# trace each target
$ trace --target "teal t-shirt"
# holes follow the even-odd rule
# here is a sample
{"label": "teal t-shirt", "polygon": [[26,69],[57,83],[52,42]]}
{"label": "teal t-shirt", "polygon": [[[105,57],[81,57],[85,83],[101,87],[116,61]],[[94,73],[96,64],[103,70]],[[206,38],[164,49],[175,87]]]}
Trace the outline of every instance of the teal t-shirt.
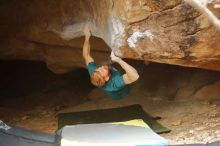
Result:
{"label": "teal t-shirt", "polygon": [[[118,71],[114,68],[111,66],[110,65],[110,70],[111,74],[110,78],[106,83],[105,85],[101,87],[105,92],[105,93],[113,99],[120,99],[126,96],[128,92],[128,90],[126,84],[125,84],[122,76],[119,71]],[[96,70],[97,68],[97,66],[95,62],[90,62],[87,67],[87,68],[89,72],[89,74],[90,74]]]}

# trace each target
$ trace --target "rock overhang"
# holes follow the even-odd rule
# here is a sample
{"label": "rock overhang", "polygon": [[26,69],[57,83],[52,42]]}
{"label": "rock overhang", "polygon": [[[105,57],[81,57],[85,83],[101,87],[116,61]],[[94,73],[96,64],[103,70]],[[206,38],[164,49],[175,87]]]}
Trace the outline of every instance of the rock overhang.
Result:
{"label": "rock overhang", "polygon": [[[2,22],[0,32],[1,30],[0,49],[1,53],[0,58],[5,59],[18,59],[37,60],[46,62],[49,68],[56,73],[62,73],[70,71],[77,66],[85,66],[81,54],[83,42],[83,28],[86,23],[90,24],[92,35],[95,36],[92,40],[92,50],[93,54],[100,62],[108,59],[111,48],[119,56],[126,58],[186,66],[202,68],[220,71],[220,31],[211,21],[207,15],[203,13],[193,5],[183,0],[164,0],[160,1],[148,0],[92,0],[80,0],[48,1],[25,0],[23,1],[10,1],[1,3],[0,16]],[[207,6],[215,16],[219,17],[217,12],[219,3],[217,0],[212,0]]]}

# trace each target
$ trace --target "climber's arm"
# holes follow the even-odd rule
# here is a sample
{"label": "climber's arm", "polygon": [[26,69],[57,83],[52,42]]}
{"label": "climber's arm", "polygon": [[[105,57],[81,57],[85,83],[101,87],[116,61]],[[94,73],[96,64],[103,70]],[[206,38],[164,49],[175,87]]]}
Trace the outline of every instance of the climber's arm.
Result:
{"label": "climber's arm", "polygon": [[137,79],[138,81],[139,75],[135,68],[130,65],[124,61],[120,58],[114,55],[114,54],[112,51],[111,58],[112,60],[116,62],[125,70],[125,74],[123,75],[123,79],[125,83],[126,84],[130,84],[136,81]]}
{"label": "climber's arm", "polygon": [[85,38],[85,39],[83,47],[83,57],[85,61],[85,62],[87,66],[90,62],[94,62],[94,59],[91,57],[90,52],[90,37],[91,35],[90,30],[88,25],[84,27],[86,28],[84,30]]}

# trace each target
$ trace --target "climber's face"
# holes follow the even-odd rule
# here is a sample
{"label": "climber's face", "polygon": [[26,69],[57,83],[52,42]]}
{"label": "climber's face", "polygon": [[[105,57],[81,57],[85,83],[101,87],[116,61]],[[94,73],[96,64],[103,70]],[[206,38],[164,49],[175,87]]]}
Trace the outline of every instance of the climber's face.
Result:
{"label": "climber's face", "polygon": [[105,66],[101,66],[95,71],[98,71],[103,78],[108,78],[110,75],[109,66],[107,65],[103,65]]}

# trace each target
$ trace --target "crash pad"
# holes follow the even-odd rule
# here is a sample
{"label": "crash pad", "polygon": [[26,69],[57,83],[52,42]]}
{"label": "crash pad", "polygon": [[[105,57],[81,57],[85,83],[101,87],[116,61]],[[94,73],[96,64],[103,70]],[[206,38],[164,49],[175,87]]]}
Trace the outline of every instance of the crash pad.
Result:
{"label": "crash pad", "polygon": [[22,128],[7,124],[0,120],[0,146],[58,146],[58,140],[56,136],[51,134],[45,133],[40,132],[26,129]]}
{"label": "crash pad", "polygon": [[159,134],[164,133],[170,132],[170,129],[167,128],[163,126],[159,123],[151,116],[145,112],[139,104],[136,104],[132,105],[120,107],[107,109],[101,109],[88,111],[72,112],[66,113],[62,113],[58,114],[58,129],[59,129],[67,125],[85,124],[100,123],[118,122],[131,120],[136,119],[141,119],[146,123],[147,123],[152,130]]}
{"label": "crash pad", "polygon": [[151,130],[151,128],[141,119],[135,119],[137,120],[133,120],[121,122],[108,123],[90,124],[81,124],[69,126],[66,126],[60,130],[61,140],[61,146],[104,146],[158,146],[167,146],[169,145],[169,141],[163,138]]}

